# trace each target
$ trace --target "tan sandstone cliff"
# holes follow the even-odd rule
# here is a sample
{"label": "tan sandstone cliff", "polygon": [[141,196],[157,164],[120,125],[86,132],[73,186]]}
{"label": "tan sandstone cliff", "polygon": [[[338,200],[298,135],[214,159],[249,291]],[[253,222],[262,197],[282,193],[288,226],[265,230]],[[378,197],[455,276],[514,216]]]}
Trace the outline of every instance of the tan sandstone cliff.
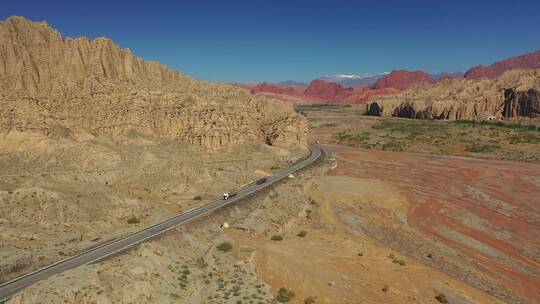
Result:
{"label": "tan sandstone cliff", "polygon": [[231,86],[198,82],[159,63],[143,60],[134,56],[129,49],[122,49],[109,39],[99,38],[93,40],[83,37],[75,39],[65,38],[57,31],[44,22],[32,22],[20,17],[11,17],[0,23],[0,109],[1,127],[4,134],[14,130],[47,134],[52,126],[60,123],[76,134],[106,135],[115,136],[129,129],[137,129],[166,138],[177,139],[210,147],[220,147],[243,141],[259,142],[274,145],[305,144],[307,125],[304,119],[295,113],[291,105],[251,95],[245,90]]}
{"label": "tan sandstone cliff", "polygon": [[[507,72],[495,79],[470,80],[462,79],[447,79],[430,86],[423,84],[418,85],[398,94],[379,97],[368,105],[367,114],[378,116],[391,116],[407,118],[428,119],[484,119],[490,117],[503,117],[507,118],[520,117],[538,117],[538,91],[540,91],[540,70],[513,70]],[[512,96],[518,96],[519,101],[515,100]],[[536,97],[536,101],[528,100]],[[507,92],[516,92],[514,95]]]}

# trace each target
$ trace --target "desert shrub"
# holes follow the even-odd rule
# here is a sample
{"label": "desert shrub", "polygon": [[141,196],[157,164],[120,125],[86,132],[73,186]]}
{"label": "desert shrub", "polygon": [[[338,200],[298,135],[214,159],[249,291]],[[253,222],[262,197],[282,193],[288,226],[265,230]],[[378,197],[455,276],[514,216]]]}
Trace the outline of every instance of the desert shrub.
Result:
{"label": "desert shrub", "polygon": [[133,216],[132,215],[129,219],[128,217],[127,223],[130,224],[136,224],[140,222],[140,221],[137,217]]}
{"label": "desert shrub", "polygon": [[193,197],[193,200],[200,200],[203,198],[199,195],[197,195]]}
{"label": "desert shrub", "polygon": [[307,235],[307,231],[303,230],[301,231],[296,235],[299,237],[305,237]]}
{"label": "desert shrub", "polygon": [[315,300],[311,297],[309,297],[304,300],[304,304],[314,304],[315,302]]}
{"label": "desert shrub", "polygon": [[444,294],[441,293],[439,294],[434,298],[440,303],[446,304],[449,303],[448,299],[447,298]]}
{"label": "desert shrub", "polygon": [[293,292],[289,290],[284,287],[281,287],[279,290],[277,295],[276,296],[276,300],[279,302],[283,303],[287,303],[295,296],[294,292]]}
{"label": "desert shrub", "polygon": [[233,246],[228,242],[225,242],[217,246],[217,249],[223,252],[230,252],[228,251],[232,250]]}
{"label": "desert shrub", "polygon": [[406,262],[404,260],[395,258],[395,259],[392,260],[392,262],[400,265],[401,266],[405,266],[406,264]]}
{"label": "desert shrub", "polygon": [[284,238],[280,235],[273,235],[270,239],[274,241],[282,241],[283,239]]}

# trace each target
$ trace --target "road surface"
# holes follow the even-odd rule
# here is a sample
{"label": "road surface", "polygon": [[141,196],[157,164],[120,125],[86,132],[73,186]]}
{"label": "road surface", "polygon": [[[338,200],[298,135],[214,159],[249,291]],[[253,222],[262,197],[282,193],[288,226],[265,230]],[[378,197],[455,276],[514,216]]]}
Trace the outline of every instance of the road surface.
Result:
{"label": "road surface", "polygon": [[43,279],[66,270],[103,260],[111,256],[128,249],[156,236],[164,233],[181,225],[197,219],[225,206],[232,204],[285,178],[289,175],[311,164],[319,158],[322,152],[319,147],[312,145],[310,147],[311,153],[309,157],[274,175],[270,176],[264,184],[258,185],[254,182],[239,189],[236,196],[227,200],[219,199],[170,218],[164,221],[136,232],[108,242],[77,255],[37,270],[19,277],[0,285],[0,303],[2,303],[18,292],[31,285]]}

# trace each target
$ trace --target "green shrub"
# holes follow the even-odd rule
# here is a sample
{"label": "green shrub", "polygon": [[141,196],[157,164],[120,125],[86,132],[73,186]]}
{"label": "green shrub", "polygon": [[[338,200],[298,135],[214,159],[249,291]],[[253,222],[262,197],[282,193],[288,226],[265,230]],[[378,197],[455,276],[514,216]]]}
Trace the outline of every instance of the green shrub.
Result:
{"label": "green shrub", "polygon": [[296,235],[299,237],[305,237],[307,235],[307,231],[303,230],[301,231]]}
{"label": "green shrub", "polygon": [[232,250],[233,246],[228,242],[225,242],[217,246],[217,249],[223,252],[230,252],[228,251]]}
{"label": "green shrub", "polygon": [[295,296],[294,292],[291,291],[283,287],[282,286],[279,290],[277,295],[276,298],[277,301],[283,303],[287,303]]}
{"label": "green shrub", "polygon": [[274,241],[282,241],[283,239],[284,238],[280,235],[273,235],[270,239]]}
{"label": "green shrub", "polygon": [[133,216],[131,216],[127,221],[127,223],[132,224],[136,224],[140,222],[140,221],[137,217]]}

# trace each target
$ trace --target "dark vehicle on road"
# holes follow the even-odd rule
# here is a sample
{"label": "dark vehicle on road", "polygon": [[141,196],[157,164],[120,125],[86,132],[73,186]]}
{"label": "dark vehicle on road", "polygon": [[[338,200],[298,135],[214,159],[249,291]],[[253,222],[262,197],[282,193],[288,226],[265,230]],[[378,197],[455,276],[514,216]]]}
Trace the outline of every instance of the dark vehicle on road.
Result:
{"label": "dark vehicle on road", "polygon": [[262,178],[256,181],[257,186],[258,185],[265,184],[263,183],[267,182],[267,178]]}

